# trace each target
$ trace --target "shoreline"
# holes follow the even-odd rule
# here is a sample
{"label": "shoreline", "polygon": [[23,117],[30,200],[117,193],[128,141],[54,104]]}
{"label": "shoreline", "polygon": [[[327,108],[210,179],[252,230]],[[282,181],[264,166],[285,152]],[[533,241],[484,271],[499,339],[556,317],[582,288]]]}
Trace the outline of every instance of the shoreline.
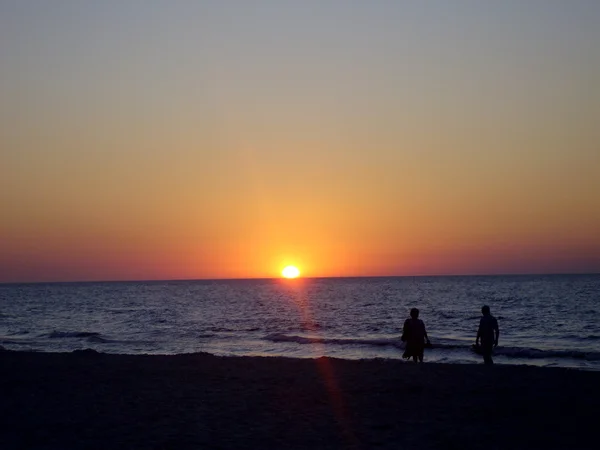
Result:
{"label": "shoreline", "polygon": [[600,400],[600,373],[577,369],[515,365],[501,365],[428,363],[418,365],[396,360],[347,360],[323,357],[314,359],[278,357],[224,357],[202,353],[171,355],[123,355],[81,351],[58,353],[0,351],[0,388],[2,393],[0,430],[4,449],[31,448],[87,448],[185,449],[212,448],[230,449],[293,448],[462,448],[596,448],[596,410]]}
{"label": "shoreline", "polygon": [[[242,354],[233,354],[221,355],[203,351],[179,353],[120,353],[106,352],[89,347],[81,349],[51,351],[40,349],[20,349],[6,348],[0,344],[0,355],[6,352],[17,353],[46,354],[82,354],[116,356],[128,356],[137,357],[142,356],[165,357],[171,357],[195,355],[202,355],[220,358],[278,358],[294,360],[311,360],[322,358],[345,361],[383,361],[398,362],[402,364],[408,364],[412,362],[401,357],[403,349],[398,347],[398,354],[393,357],[386,356],[354,357],[331,356],[327,355],[320,356],[308,355],[304,356],[277,354],[248,355]],[[600,372],[600,367],[591,366],[571,365],[552,365],[536,364],[535,362],[543,358],[514,357],[503,353],[498,353],[494,355],[494,364],[500,366],[534,367],[548,369],[563,369],[590,372]],[[425,365],[454,365],[477,366],[483,364],[482,357],[476,353],[473,360],[460,359],[455,361],[449,360],[441,362],[435,358],[431,359],[426,351],[425,356]],[[573,361],[587,361],[586,357],[574,356]],[[574,353],[586,354],[587,352],[574,349]],[[463,350],[470,350],[471,346],[465,346]],[[558,350],[564,352],[569,352],[573,350]],[[513,360],[507,361],[507,357]]]}

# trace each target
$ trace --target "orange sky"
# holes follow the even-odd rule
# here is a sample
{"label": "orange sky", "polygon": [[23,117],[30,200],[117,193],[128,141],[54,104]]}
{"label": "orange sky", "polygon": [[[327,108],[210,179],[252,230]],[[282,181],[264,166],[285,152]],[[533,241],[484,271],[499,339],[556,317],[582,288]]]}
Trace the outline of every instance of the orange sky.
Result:
{"label": "orange sky", "polygon": [[297,264],[304,276],[333,276],[588,272],[600,272],[600,90],[600,33],[597,26],[600,8],[581,3],[530,8],[515,2],[494,6],[458,2],[451,11],[441,2],[428,5],[346,5],[276,6],[258,1],[252,14],[214,5],[94,6],[57,2],[54,9],[0,5],[0,57],[4,61],[0,82],[0,282],[41,281],[265,277],[278,276],[284,264]]}

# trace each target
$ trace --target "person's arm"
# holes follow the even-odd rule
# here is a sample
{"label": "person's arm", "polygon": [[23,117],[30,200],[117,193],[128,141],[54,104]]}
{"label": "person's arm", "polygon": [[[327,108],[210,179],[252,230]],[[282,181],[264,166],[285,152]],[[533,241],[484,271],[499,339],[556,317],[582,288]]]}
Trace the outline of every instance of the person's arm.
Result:
{"label": "person's arm", "polygon": [[477,333],[475,345],[478,346],[479,346],[479,342],[481,335],[481,319],[480,322]]}
{"label": "person's arm", "polygon": [[496,319],[494,324],[495,326],[495,337],[494,346],[497,346],[498,344],[499,336],[500,334],[497,320]]}
{"label": "person's arm", "polygon": [[424,323],[423,326],[424,336],[427,344],[430,344],[430,342]]}
{"label": "person's arm", "polygon": [[402,333],[401,340],[404,342],[408,340],[408,329],[407,331],[408,325],[408,320],[405,320],[403,327],[403,331]]}

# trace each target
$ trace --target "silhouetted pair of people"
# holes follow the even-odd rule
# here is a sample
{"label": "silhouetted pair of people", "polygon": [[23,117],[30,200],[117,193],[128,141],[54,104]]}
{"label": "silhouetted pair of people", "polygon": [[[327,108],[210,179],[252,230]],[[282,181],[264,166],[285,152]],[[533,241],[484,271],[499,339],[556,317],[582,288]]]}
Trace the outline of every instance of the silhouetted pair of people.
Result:
{"label": "silhouetted pair of people", "polygon": [[[403,331],[401,340],[407,344],[402,358],[408,359],[412,358],[414,362],[418,361],[422,363],[424,358],[424,350],[426,346],[432,346],[428,337],[425,326],[423,321],[419,319],[419,310],[413,307],[410,312],[411,317],[404,322]],[[498,321],[491,314],[489,306],[484,305],[481,311],[483,315],[480,320],[475,346],[483,356],[485,364],[493,364],[492,354],[493,348],[498,345],[499,333]]]}

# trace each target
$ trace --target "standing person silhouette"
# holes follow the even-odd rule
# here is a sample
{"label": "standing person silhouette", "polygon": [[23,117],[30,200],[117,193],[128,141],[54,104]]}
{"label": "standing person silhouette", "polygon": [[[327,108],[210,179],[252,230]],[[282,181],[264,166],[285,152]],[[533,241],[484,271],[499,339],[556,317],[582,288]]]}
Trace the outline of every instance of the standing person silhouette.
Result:
{"label": "standing person silhouette", "polygon": [[417,308],[412,308],[410,312],[411,317],[404,322],[402,338],[400,339],[406,343],[406,348],[403,357],[408,359],[412,357],[414,362],[416,363],[418,359],[422,364],[424,356],[425,341],[429,345],[431,344],[426,331],[424,323],[422,320],[418,319],[419,311]]}
{"label": "standing person silhouette", "polygon": [[499,331],[498,323],[495,317],[491,315],[489,306],[484,305],[481,310],[483,316],[481,317],[475,345],[479,348],[479,342],[481,338],[481,350],[485,364],[493,364],[492,355],[493,348],[498,345]]}

